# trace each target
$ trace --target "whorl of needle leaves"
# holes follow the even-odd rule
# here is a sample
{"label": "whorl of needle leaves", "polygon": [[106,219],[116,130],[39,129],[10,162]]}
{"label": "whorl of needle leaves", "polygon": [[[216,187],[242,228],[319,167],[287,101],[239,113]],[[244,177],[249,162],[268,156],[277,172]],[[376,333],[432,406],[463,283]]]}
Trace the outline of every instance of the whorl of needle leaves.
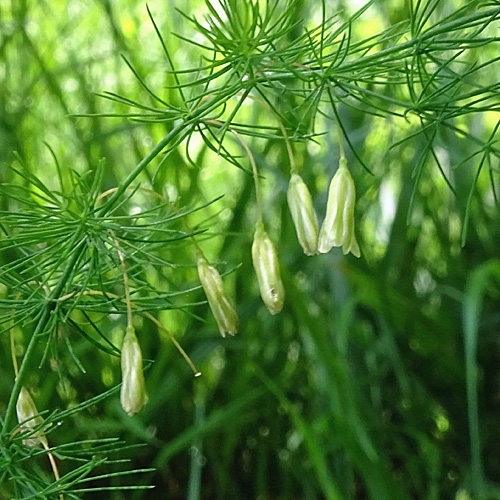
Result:
{"label": "whorl of needle leaves", "polygon": [[[264,7],[249,0],[221,2],[216,9],[210,1],[206,2],[209,13],[202,22],[192,15],[180,12],[207,42],[203,44],[193,37],[180,34],[175,35],[199,52],[203,64],[197,67],[177,69],[152,12],[148,11],[175,83],[167,91],[177,94],[178,104],[168,103],[150,88],[129,61],[124,60],[149,96],[159,104],[160,108],[106,91],[100,96],[134,109],[134,113],[112,113],[139,122],[162,122],[174,124],[174,128],[151,154],[155,155],[168,145],[170,151],[185,139],[186,158],[194,164],[189,151],[191,135],[199,133],[206,145],[230,162],[242,168],[241,161],[224,146],[225,135],[230,128],[242,135],[273,139],[281,136],[267,125],[238,123],[235,118],[247,98],[262,100],[285,125],[291,138],[296,141],[307,141],[324,132],[315,132],[315,121],[318,114],[331,120],[345,130],[337,108],[341,105],[373,115],[399,119],[416,118],[422,126],[402,140],[406,141],[422,134],[427,140],[425,155],[430,154],[439,131],[450,131],[459,135],[477,149],[473,154],[500,157],[500,149],[485,142],[455,120],[461,116],[499,110],[498,93],[500,85],[491,66],[499,63],[498,58],[490,58],[478,64],[479,52],[488,46],[498,43],[495,28],[500,12],[500,6],[477,1],[466,2],[447,16],[431,24],[438,2],[417,2],[407,22],[399,23],[365,39],[354,40],[352,27],[373,4],[371,0],[345,21],[338,12],[329,18],[322,0],[322,21],[317,27],[300,32],[301,24],[292,17],[299,0],[266,2]],[[353,154],[369,173],[358,150],[353,149],[349,136],[345,135]],[[453,188],[443,169],[438,165],[449,188]],[[414,175],[419,178],[420,163]],[[147,156],[140,170],[150,161]],[[109,116],[104,114],[74,116]]]}
{"label": "whorl of needle leaves", "polygon": [[[11,203],[11,210],[0,211],[0,225],[3,235],[0,246],[5,262],[0,268],[0,282],[9,293],[0,299],[0,321],[4,333],[21,324],[24,331],[32,331],[8,404],[0,435],[0,451],[5,459],[0,464],[0,475],[13,478],[12,487],[27,496],[43,490],[46,495],[75,494],[93,490],[81,487],[95,467],[107,464],[109,455],[125,447],[116,440],[95,440],[81,447],[79,442],[51,447],[51,452],[59,457],[80,456],[85,463],[54,484],[47,478],[41,481],[39,469],[22,469],[21,463],[11,457],[34,455],[25,447],[53,431],[64,419],[116,392],[117,388],[65,411],[50,414],[43,424],[40,415],[16,428],[14,420],[16,409],[22,421],[37,413],[21,384],[35,364],[44,365],[49,355],[57,362],[59,356],[57,345],[60,327],[86,338],[94,347],[119,358],[120,351],[107,332],[100,328],[94,313],[127,314],[123,293],[123,283],[115,236],[126,259],[128,275],[133,286],[135,314],[193,305],[186,297],[192,290],[167,278],[173,289],[167,293],[152,286],[146,275],[152,272],[162,275],[169,269],[175,270],[182,262],[168,260],[169,248],[177,255],[189,236],[181,225],[182,218],[194,209],[175,209],[170,205],[144,195],[140,201],[144,209],[137,211],[132,200],[140,198],[138,189],[123,190],[119,201],[111,204],[100,195],[104,167],[100,164],[95,171],[82,176],[75,171],[69,170],[69,186],[65,189],[61,179],[61,191],[50,189],[19,159],[20,169],[13,169],[23,182],[1,185],[1,195]],[[64,336],[68,352],[77,367],[86,372],[72,346],[69,334]],[[117,473],[124,475],[153,469],[135,469]],[[43,341],[45,345],[41,361],[37,347]],[[28,438],[25,431],[28,425],[33,428]],[[131,488],[143,489],[150,487],[138,485]],[[44,449],[36,454],[46,454]]]}

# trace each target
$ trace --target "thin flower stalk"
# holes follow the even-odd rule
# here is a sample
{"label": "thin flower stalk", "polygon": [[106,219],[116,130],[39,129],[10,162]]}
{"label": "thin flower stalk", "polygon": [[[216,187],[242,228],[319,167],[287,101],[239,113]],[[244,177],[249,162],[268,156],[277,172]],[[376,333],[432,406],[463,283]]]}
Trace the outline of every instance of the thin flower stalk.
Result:
{"label": "thin flower stalk", "polygon": [[[260,293],[263,300],[270,313],[274,315],[280,312],[283,306],[284,298],[284,291],[281,279],[278,259],[275,247],[264,229],[262,202],[259,179],[256,162],[250,149],[241,136],[235,130],[230,129],[240,142],[248,155],[252,168],[256,193],[256,202],[258,215],[257,226],[252,247],[252,258],[259,285]],[[287,146],[291,149],[287,139]]]}
{"label": "thin flower stalk", "polygon": [[115,234],[110,231],[114,238],[121,265],[124,282],[126,309],[127,307],[127,326],[122,346],[121,353],[122,387],[121,385],[120,403],[125,412],[131,416],[141,410],[148,400],[143,372],[142,352],[133,326],[132,308],[131,303],[128,277],[123,253],[120,248]]}

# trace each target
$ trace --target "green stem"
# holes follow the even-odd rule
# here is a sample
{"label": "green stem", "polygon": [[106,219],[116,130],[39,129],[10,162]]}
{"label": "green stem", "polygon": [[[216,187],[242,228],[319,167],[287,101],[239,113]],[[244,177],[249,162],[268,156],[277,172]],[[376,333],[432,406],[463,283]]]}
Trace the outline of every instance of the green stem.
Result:
{"label": "green stem", "polygon": [[[397,53],[406,49],[412,49],[426,41],[442,34],[448,34],[455,30],[460,29],[465,25],[468,27],[474,27],[470,24],[483,19],[494,18],[500,14],[500,7],[492,9],[452,21],[430,29],[419,36],[402,43],[386,49],[384,49],[369,55],[364,55],[352,61],[347,62],[340,67],[334,68],[345,74],[347,78],[351,78],[353,73],[360,68],[365,68],[370,64],[378,62],[385,62],[387,57]],[[339,77],[339,73],[332,74],[333,71],[322,74],[322,68],[318,67],[302,67],[298,66],[293,72],[288,71],[271,73],[272,69],[266,68],[266,76],[255,75],[256,84],[267,84],[274,81],[281,81],[285,78],[293,79],[297,78],[297,72],[299,72],[305,77],[310,76],[324,76],[331,80]]]}
{"label": "green stem", "polygon": [[111,197],[101,208],[98,213],[102,215],[108,212],[112,207],[121,197],[127,189],[140,174],[144,169],[166,146],[170,141],[178,135],[185,126],[185,121],[176,126],[151,150],[137,165],[128,175]]}
{"label": "green stem", "polygon": [[107,202],[100,209],[98,213],[100,216],[108,213],[112,206],[119,200],[126,190],[134,181],[151,161],[175,138],[191,125],[198,122],[200,116],[209,112],[220,105],[235,94],[234,90],[230,90],[223,94],[217,99],[210,100],[201,105],[180,123],[175,126],[136,166],[125,179]]}
{"label": "green stem", "polygon": [[57,299],[60,295],[65,285],[68,281],[76,266],[84,250],[85,246],[81,245],[75,251],[67,265],[59,281],[48,298],[47,302],[26,350],[19,371],[9,398],[3,426],[0,435],[5,435],[12,426],[14,418],[16,404],[25,378],[33,363],[37,345],[40,337],[50,319],[52,312],[57,305],[49,299]]}

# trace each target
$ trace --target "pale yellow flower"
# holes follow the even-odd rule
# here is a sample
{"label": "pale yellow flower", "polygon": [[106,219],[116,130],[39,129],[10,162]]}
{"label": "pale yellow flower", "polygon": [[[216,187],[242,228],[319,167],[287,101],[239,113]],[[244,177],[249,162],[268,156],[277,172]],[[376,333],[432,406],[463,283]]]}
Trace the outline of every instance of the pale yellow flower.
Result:
{"label": "pale yellow flower", "polygon": [[341,158],[338,169],[333,178],[330,184],[327,205],[326,215],[319,234],[318,248],[319,252],[324,253],[328,252],[333,246],[341,246],[344,254],[351,252],[355,257],[360,257],[360,249],[355,237],[354,220],[355,196],[355,188],[354,181],[347,167],[347,163],[345,158]]}
{"label": "pale yellow flower", "polygon": [[314,210],[311,196],[306,184],[298,174],[292,174],[287,194],[287,199],[299,242],[302,247],[305,254],[309,256],[313,255],[317,253],[318,235],[318,226],[316,214]]}
{"label": "pale yellow flower", "polygon": [[122,346],[121,353],[122,382],[120,402],[123,408],[129,415],[133,415],[141,410],[148,400],[143,372],[142,353],[135,331],[132,327],[127,327]]}
{"label": "pale yellow flower", "polygon": [[[43,418],[39,415],[35,404],[28,390],[23,387],[21,389],[16,405],[16,410],[18,421],[21,424],[20,431],[29,431],[43,422]],[[40,428],[28,438],[23,440],[23,444],[27,446],[34,446],[41,445],[46,448],[48,448],[48,443],[44,433]]]}
{"label": "pale yellow flower", "polygon": [[218,326],[220,333],[224,338],[227,332],[232,335],[236,334],[239,326],[239,319],[237,314],[227,296],[222,279],[216,268],[208,264],[207,260],[199,257],[197,265],[199,278],[208,300],[209,304]]}
{"label": "pale yellow flower", "polygon": [[252,258],[255,271],[258,279],[261,296],[270,313],[274,315],[280,312],[282,308],[284,300],[284,290],[280,275],[279,264],[276,251],[269,237],[260,223],[256,230],[252,247]]}

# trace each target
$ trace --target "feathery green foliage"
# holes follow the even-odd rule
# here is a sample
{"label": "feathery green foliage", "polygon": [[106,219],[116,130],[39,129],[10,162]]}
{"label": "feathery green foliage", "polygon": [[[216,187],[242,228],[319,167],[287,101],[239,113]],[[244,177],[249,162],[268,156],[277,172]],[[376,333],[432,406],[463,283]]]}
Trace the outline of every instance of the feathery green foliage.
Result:
{"label": "feathery green foliage", "polygon": [[[500,498],[498,457],[498,286],[487,278],[498,273],[499,218],[498,214],[499,42],[500,5],[495,1],[340,2],[335,10],[329,3],[300,0],[222,0],[139,4],[126,0],[86,3],[62,0],[54,2],[0,4],[0,325],[3,356],[0,365],[0,496],[7,498],[136,498],[389,499]],[[356,187],[355,230],[362,258],[343,257],[338,248],[325,255],[303,256],[295,232],[301,199],[292,222],[286,197],[291,176],[302,177],[320,220],[325,216],[328,184],[344,155]],[[142,353],[149,403],[131,418],[119,406],[121,344],[126,326],[135,328]],[[261,300],[251,257],[252,237],[260,223],[276,247],[285,299],[282,311],[271,317]],[[237,336],[221,339],[196,270],[199,258],[217,269],[240,320]],[[44,421],[28,431],[14,417],[20,388],[30,391]],[[50,449],[28,446],[24,440],[44,432]]]}

